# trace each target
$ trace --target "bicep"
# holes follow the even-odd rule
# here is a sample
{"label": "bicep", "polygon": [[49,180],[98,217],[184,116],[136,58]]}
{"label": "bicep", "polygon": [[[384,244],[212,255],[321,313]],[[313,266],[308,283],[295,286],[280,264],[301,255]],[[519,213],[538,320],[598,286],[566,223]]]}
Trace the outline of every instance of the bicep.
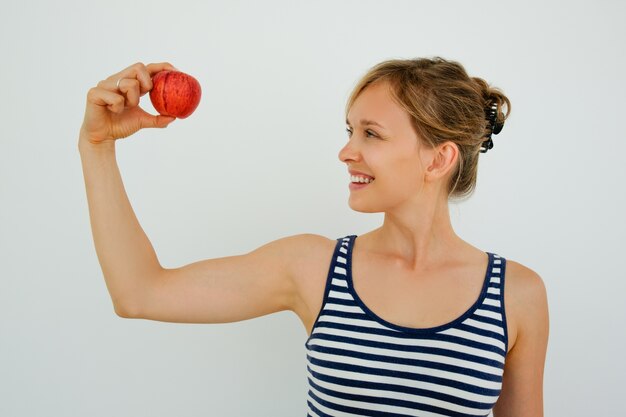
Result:
{"label": "bicep", "polygon": [[291,309],[295,295],[295,287],[290,269],[290,258],[294,256],[293,242],[299,236],[293,236],[280,239],[266,244],[247,254],[203,260],[176,269],[165,269],[144,292],[142,299],[137,301],[132,317],[168,322],[191,323],[221,323],[241,321],[285,310]]}
{"label": "bicep", "polygon": [[514,308],[519,318],[518,334],[514,345],[506,356],[501,394],[493,410],[494,417],[543,417],[543,378],[549,331],[549,318],[546,288],[541,278],[531,270],[527,270],[525,276],[520,278],[516,286],[517,294]]}

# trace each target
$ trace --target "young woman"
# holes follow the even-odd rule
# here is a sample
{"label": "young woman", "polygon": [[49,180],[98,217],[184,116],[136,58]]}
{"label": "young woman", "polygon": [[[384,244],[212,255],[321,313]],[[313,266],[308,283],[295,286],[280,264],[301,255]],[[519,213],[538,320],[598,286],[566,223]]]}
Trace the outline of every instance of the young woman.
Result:
{"label": "young woman", "polygon": [[458,62],[436,59],[388,60],[373,67],[356,86],[346,106],[348,141],[338,154],[351,180],[349,206],[360,213],[385,212],[383,225],[367,233],[330,239],[313,233],[296,235],[272,241],[247,254],[205,260],[170,270],[162,267],[127,198],[115,157],[115,142],[143,128],[167,126],[175,118],[149,115],[138,106],[140,97],[152,89],[151,76],[163,69],[175,69],[169,64],[135,64],[101,81],[89,91],[79,143],[96,252],[117,314],[123,317],[186,323],[215,323],[234,322],[285,310],[294,311],[307,329],[308,414],[314,416],[487,416],[492,410],[496,417],[535,417],[543,415],[543,375],[549,328],[547,297],[542,277],[521,264],[470,245],[454,233],[449,217],[448,200],[469,196],[476,185],[478,158],[493,146],[492,136],[500,131],[511,107],[508,98],[480,78],[470,77]]}

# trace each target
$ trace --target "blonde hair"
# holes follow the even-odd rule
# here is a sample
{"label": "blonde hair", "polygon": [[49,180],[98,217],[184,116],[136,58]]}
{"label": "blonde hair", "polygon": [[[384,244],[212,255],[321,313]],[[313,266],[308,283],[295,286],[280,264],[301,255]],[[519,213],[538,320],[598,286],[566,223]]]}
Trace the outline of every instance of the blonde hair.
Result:
{"label": "blonde hair", "polygon": [[[420,138],[433,148],[447,141],[455,143],[459,150],[458,162],[450,178],[457,179],[448,183],[448,198],[462,199],[470,196],[476,187],[478,159],[481,146],[491,132],[491,127],[486,112],[495,104],[498,123],[504,123],[510,113],[511,105],[509,99],[497,88],[489,86],[485,80],[475,77],[470,77],[460,63],[437,57],[432,58],[394,59],[381,62],[370,69],[355,86],[347,102],[345,111],[347,115],[355,100],[366,87],[377,81],[385,81],[389,83],[393,99],[408,112],[411,118],[414,129]],[[504,115],[503,106],[507,111]]]}

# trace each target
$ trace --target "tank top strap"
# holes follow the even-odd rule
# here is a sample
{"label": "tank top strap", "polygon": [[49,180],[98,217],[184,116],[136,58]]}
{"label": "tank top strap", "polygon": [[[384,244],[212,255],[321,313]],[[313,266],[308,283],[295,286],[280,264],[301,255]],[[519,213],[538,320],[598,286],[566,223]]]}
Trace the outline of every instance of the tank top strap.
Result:
{"label": "tank top strap", "polygon": [[493,301],[490,304],[488,300],[487,305],[493,305],[494,307],[498,307],[497,311],[503,308],[503,294],[505,273],[506,259],[492,252],[487,252],[490,258],[489,264],[486,277],[486,288],[487,290],[485,299]]}
{"label": "tank top strap", "polygon": [[349,265],[348,260],[350,246],[356,235],[349,235],[335,239],[338,240],[337,241],[329,267],[323,301],[323,304],[325,304],[333,287],[340,287],[347,288],[347,283],[348,269]]}
{"label": "tank top strap", "polygon": [[324,295],[321,308],[315,319],[311,333],[304,344],[308,349],[308,344],[311,339],[320,319],[324,314],[341,315],[348,314],[339,310],[334,310],[330,313],[327,311],[329,303],[333,305],[342,304],[348,306],[354,303],[354,300],[348,292],[348,284],[347,280],[348,268],[348,250],[350,242],[357,235],[349,235],[335,239],[337,240],[326,278],[326,286],[324,289]]}
{"label": "tank top strap", "polygon": [[[508,351],[508,333],[504,299],[504,294],[506,271],[506,258],[502,257],[495,253],[488,252],[491,257],[491,262],[489,267],[488,276],[487,291],[481,305],[481,310],[491,313],[491,317],[495,319],[494,324],[502,328],[505,347],[504,351]],[[487,321],[490,316],[481,318]]]}

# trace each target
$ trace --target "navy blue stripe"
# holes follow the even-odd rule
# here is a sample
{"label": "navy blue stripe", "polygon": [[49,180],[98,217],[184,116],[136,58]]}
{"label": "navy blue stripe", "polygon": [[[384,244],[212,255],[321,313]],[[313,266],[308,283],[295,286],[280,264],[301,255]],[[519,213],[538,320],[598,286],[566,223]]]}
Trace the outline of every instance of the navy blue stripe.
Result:
{"label": "navy blue stripe", "polygon": [[[429,354],[446,356],[452,358],[474,362],[500,369],[504,369],[504,365],[500,362],[494,359],[489,359],[482,356],[478,356],[463,352],[459,352],[441,347],[421,346],[414,346],[393,345],[389,343],[380,343],[367,340],[362,340],[354,338],[325,334],[315,335],[319,340],[328,340],[336,342],[341,342],[349,344],[356,345],[389,349],[393,346],[397,346],[399,351],[410,352],[417,352]],[[308,350],[318,350],[321,346],[314,344]]]}
{"label": "navy blue stripe", "polygon": [[[446,348],[441,347],[419,346],[413,346],[401,345],[384,342],[380,342],[367,340],[344,336],[325,334],[316,334],[315,337],[321,340],[326,340],[346,343],[349,344],[387,349],[408,352],[416,352],[436,354],[475,362],[495,367],[503,368],[503,364],[497,360],[475,355],[468,353],[456,351]],[[318,345],[314,344],[309,347],[309,350],[317,349]]]}
{"label": "navy blue stripe", "polygon": [[320,404],[328,408],[335,410],[350,413],[352,413],[360,416],[389,417],[408,416],[408,415],[393,413],[372,410],[346,406],[341,405],[326,401],[320,398],[314,393],[310,390],[308,395]]}
{"label": "navy blue stripe", "polygon": [[[309,384],[318,391],[326,395],[343,399],[378,404],[383,404],[401,407],[405,407],[410,409],[421,410],[449,415],[450,410],[428,404],[424,404],[413,401],[391,398],[375,397],[366,395],[340,392],[322,387],[317,384],[310,378],[308,378]],[[400,392],[431,397],[440,400],[487,411],[490,409],[491,405],[485,403],[464,401],[456,397],[448,395],[442,395],[432,391],[417,389],[407,389],[407,387],[396,385],[388,385],[386,391]],[[338,383],[349,383],[352,381],[339,378],[332,378]],[[368,384],[361,382],[363,388],[377,389]],[[460,400],[468,404],[460,404]],[[318,379],[318,375],[313,375]],[[385,384],[376,384],[380,386]],[[465,414],[456,414],[459,415],[467,415]]]}
{"label": "navy blue stripe", "polygon": [[[342,330],[355,331],[361,333],[376,335],[393,337],[399,339],[414,339],[414,336],[389,330],[365,327],[349,324],[329,322],[322,321],[316,326],[319,328],[330,328]],[[432,340],[441,341],[459,344],[474,348],[498,353],[504,357],[505,353],[503,349],[493,345],[477,341],[471,340],[458,336],[436,333],[425,339]],[[385,343],[377,341],[373,343]]]}
{"label": "navy blue stripe", "polygon": [[[416,366],[430,368],[445,371],[468,375],[487,381],[491,381],[502,382],[502,376],[495,375],[491,373],[484,372],[458,365],[449,364],[420,359],[416,359],[399,357],[392,357],[384,355],[360,352],[344,349],[315,345],[310,350],[322,353],[356,358],[366,360],[383,362],[397,364],[402,364],[410,366]],[[493,372],[498,372],[495,368]],[[502,369],[500,366],[498,369]]]}
{"label": "navy blue stripe", "polygon": [[[470,318],[472,318],[472,319],[480,322],[497,326],[502,326],[502,323],[503,324],[501,320],[490,317],[489,317],[476,314]],[[484,306],[480,309],[487,310]],[[489,311],[494,311],[490,309],[489,309]]]}
{"label": "navy blue stripe", "polygon": [[501,309],[503,308],[501,307],[496,306],[492,305],[484,304],[478,309],[480,309],[497,313],[502,313]]}
{"label": "navy blue stripe", "polygon": [[[311,401],[307,401],[310,410],[314,412],[321,417],[334,417],[332,416],[327,414],[318,409]],[[309,390],[309,395],[313,394],[310,391]]]}
{"label": "navy blue stripe", "polygon": [[412,372],[384,369],[367,366],[323,360],[318,359],[306,356],[309,363],[325,369],[330,369],[374,375],[407,379],[417,381],[421,381],[458,389],[472,393],[490,396],[496,396],[500,394],[500,389],[490,389],[442,377],[423,374],[417,374]]}
{"label": "navy blue stripe", "polygon": [[[391,412],[380,411],[336,404],[319,398],[316,394],[309,390],[309,396],[326,407],[335,410],[355,414],[361,416],[384,417],[396,417],[411,416],[408,414],[402,414],[395,412],[391,413]],[[412,408],[425,411],[428,410],[439,410],[439,413],[446,413],[443,415],[454,417],[476,417],[476,414],[466,414],[453,411],[446,409],[439,408],[424,404],[418,404],[419,408],[415,406]]]}

